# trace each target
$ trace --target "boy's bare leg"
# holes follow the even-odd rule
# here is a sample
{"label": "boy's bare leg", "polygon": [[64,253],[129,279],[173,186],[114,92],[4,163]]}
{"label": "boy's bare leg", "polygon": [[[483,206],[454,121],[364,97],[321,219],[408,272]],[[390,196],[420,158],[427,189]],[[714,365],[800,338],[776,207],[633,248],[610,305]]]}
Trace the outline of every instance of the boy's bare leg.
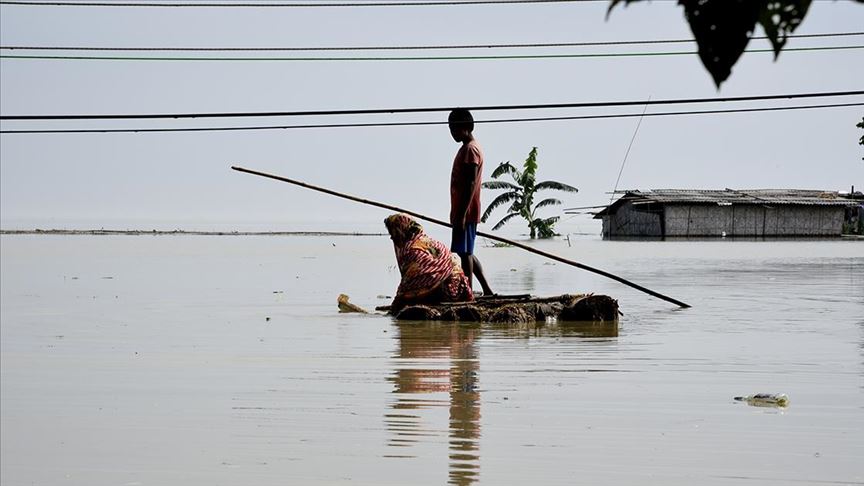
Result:
{"label": "boy's bare leg", "polygon": [[[474,255],[470,255],[469,257],[472,269],[472,273],[475,274],[482,288],[483,295],[493,295],[494,293],[488,283],[486,279],[481,265],[478,259]],[[464,269],[464,262],[463,264],[463,271]]]}
{"label": "boy's bare leg", "polygon": [[466,255],[460,254],[461,265],[464,273],[467,278],[469,287],[473,287],[473,278],[474,264],[475,258],[471,255]]}

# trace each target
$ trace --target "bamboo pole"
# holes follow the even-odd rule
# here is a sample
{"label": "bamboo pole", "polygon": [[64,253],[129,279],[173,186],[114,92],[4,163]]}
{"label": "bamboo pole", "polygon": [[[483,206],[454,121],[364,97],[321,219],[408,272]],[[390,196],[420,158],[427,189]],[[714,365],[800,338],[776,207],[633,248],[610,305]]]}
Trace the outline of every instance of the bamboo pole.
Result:
{"label": "bamboo pole", "polygon": [[[540,250],[524,244],[487,233],[478,231],[477,235],[496,241],[504,243],[553,260],[601,275],[658,298],[677,305],[682,308],[692,307],[681,301],[664,295],[605,271]],[[402,213],[439,225],[452,228],[450,223],[407,210],[395,206],[365,199],[283,177],[236,166],[231,166],[233,170],[285,182],[334,196],[369,205]]]}

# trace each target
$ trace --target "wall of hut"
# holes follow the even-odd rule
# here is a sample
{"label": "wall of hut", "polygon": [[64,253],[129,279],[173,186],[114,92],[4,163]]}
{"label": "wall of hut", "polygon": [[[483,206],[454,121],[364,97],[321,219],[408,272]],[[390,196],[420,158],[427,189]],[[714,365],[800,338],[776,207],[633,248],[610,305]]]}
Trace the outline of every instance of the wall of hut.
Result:
{"label": "wall of hut", "polygon": [[864,204],[860,204],[857,206],[849,206],[845,208],[845,219],[843,227],[843,234],[864,235]]}
{"label": "wall of hut", "polygon": [[843,229],[845,210],[842,206],[796,205],[773,205],[741,204],[729,205],[707,204],[641,204],[625,203],[614,214],[603,216],[603,237],[688,237],[733,236],[756,237],[769,236],[787,237],[796,236],[811,237],[839,236]]}
{"label": "wall of hut", "polygon": [[662,225],[664,224],[662,206],[654,204],[641,204],[625,203],[614,212],[603,216],[602,221],[603,226],[602,233],[605,238],[624,237],[663,237]]}

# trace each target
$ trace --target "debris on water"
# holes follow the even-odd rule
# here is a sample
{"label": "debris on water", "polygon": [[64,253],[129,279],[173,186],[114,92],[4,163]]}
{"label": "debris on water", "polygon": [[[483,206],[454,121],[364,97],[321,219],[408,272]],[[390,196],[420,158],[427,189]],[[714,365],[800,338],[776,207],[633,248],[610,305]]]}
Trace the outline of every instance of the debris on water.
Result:
{"label": "debris on water", "polygon": [[265,321],[268,322],[272,319],[269,317],[265,317]]}
{"label": "debris on water", "polygon": [[760,393],[758,394],[734,397],[734,400],[746,402],[748,405],[762,407],[787,407],[789,402],[788,395],[781,393]]}
{"label": "debris on water", "polygon": [[380,294],[375,297],[378,299],[386,300],[390,300],[394,297],[381,294]]}
{"label": "debris on water", "polygon": [[112,279],[115,277],[111,276],[104,276],[100,278],[104,279]]}
{"label": "debris on water", "polygon": [[[601,325],[604,333],[613,329],[617,337],[618,305],[616,300],[604,295],[580,294],[566,294],[558,296],[545,298],[533,298],[529,295],[481,297],[472,302],[417,305],[410,305],[394,311],[390,306],[379,306],[376,310],[390,313],[400,320],[431,320],[485,322],[495,322],[517,324],[544,322],[548,319],[557,319],[561,324],[569,326],[569,322],[587,322]],[[602,325],[609,323],[612,327]]]}
{"label": "debris on water", "polygon": [[369,313],[361,307],[349,302],[349,296],[345,294],[340,294],[337,299],[338,306],[339,312],[344,313]]}
{"label": "debris on water", "polygon": [[501,307],[495,311],[489,319],[491,322],[515,324],[525,324],[536,321],[535,315],[524,308],[515,304]]}
{"label": "debris on water", "polygon": [[278,291],[272,291],[273,294],[281,294],[285,292],[281,290],[276,290]]}

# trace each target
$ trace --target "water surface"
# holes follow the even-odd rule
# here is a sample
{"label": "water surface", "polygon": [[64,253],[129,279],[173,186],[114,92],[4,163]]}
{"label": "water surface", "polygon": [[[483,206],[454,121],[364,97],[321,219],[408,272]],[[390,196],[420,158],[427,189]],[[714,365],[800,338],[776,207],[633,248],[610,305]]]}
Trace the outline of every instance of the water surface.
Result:
{"label": "water surface", "polygon": [[[2,427],[0,482],[5,485],[422,484],[864,484],[864,243],[857,241],[742,241],[612,242],[589,238],[537,243],[544,249],[614,273],[694,305],[684,311],[609,280],[511,248],[479,248],[478,253],[497,292],[549,294],[592,291],[618,297],[624,315],[618,325],[547,325],[533,328],[470,324],[398,323],[386,316],[338,314],[335,297],[342,292],[364,308],[387,304],[399,281],[391,246],[386,237],[24,236],[1,236],[0,372]],[[792,402],[787,409],[759,408],[732,401],[733,396],[761,392],[785,392]]]}

